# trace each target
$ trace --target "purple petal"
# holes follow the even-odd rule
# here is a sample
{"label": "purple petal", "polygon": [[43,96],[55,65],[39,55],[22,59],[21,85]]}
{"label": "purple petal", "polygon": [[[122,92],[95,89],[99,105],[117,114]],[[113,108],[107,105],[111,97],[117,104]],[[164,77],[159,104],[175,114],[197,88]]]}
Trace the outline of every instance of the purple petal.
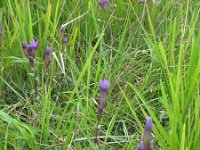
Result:
{"label": "purple petal", "polygon": [[152,118],[148,117],[146,121],[145,128],[146,131],[151,132],[152,130]]}
{"label": "purple petal", "polygon": [[151,141],[149,146],[149,150],[153,150],[153,141]]}
{"label": "purple petal", "polygon": [[30,43],[29,46],[33,49],[37,49],[39,43],[38,40],[33,39]]}
{"label": "purple petal", "polygon": [[46,68],[49,69],[50,67],[51,61],[50,50],[51,52],[51,47],[48,47],[47,45],[46,49],[45,58],[46,64]]}
{"label": "purple petal", "polygon": [[3,31],[0,25],[0,38],[3,34]]}
{"label": "purple petal", "polygon": [[141,141],[138,145],[138,150],[145,150],[145,146],[143,141]]}
{"label": "purple petal", "polygon": [[66,39],[68,38],[64,36],[63,39],[63,44],[66,44],[68,39]]}
{"label": "purple petal", "polygon": [[98,1],[99,7],[102,11],[104,9],[108,6],[109,0],[100,0]]}
{"label": "purple petal", "polygon": [[106,92],[106,94],[110,85],[109,81],[104,79],[105,80],[100,80],[100,89],[102,92]]}
{"label": "purple petal", "polygon": [[46,47],[46,55],[49,55],[51,50],[51,47]]}
{"label": "purple petal", "polygon": [[46,48],[45,59],[48,64],[51,60],[50,54],[51,48],[49,47]]}
{"label": "purple petal", "polygon": [[22,45],[22,47],[24,50],[27,49],[28,46],[27,45],[23,40]]}

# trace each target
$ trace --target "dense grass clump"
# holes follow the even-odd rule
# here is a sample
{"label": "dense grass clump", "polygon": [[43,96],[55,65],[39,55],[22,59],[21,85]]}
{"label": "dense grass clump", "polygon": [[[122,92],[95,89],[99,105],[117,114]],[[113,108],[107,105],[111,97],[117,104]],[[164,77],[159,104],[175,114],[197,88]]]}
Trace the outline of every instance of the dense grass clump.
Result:
{"label": "dense grass clump", "polygon": [[[193,0],[149,0],[145,1],[121,0],[100,1],[96,0],[1,0],[0,4],[0,127],[0,149],[127,149],[142,149],[146,147],[155,149],[174,150],[197,150],[200,146],[200,96],[199,92],[200,84],[200,45],[200,33],[199,0]],[[98,84],[107,80],[109,84],[102,99],[102,86]]]}

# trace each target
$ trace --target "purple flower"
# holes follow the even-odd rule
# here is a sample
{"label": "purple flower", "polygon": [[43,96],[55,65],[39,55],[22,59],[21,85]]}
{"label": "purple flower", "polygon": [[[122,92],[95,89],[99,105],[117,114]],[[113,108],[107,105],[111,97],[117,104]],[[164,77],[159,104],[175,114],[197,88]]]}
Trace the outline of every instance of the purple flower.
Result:
{"label": "purple flower", "polygon": [[109,85],[110,85],[109,81],[104,79],[105,80],[100,80],[100,90],[103,92],[107,93],[108,91]]}
{"label": "purple flower", "polygon": [[100,100],[103,106],[104,106],[106,98],[108,91],[108,89],[110,85],[109,81],[104,79],[105,80],[100,80],[100,89],[101,93],[100,96]]}
{"label": "purple flower", "polygon": [[24,50],[27,49],[28,46],[27,45],[23,40],[22,45],[22,47]]}
{"label": "purple flower", "polygon": [[28,52],[27,51],[28,46],[23,40],[22,45],[22,47],[26,56],[28,56]]}
{"label": "purple flower", "polygon": [[3,31],[0,25],[0,38],[3,34]]}
{"label": "purple flower", "polygon": [[142,136],[141,141],[143,142],[145,149],[146,150],[152,150],[153,146],[153,141],[152,130],[152,126],[153,122],[152,124],[152,118],[148,117],[145,124],[144,130],[144,134]]}
{"label": "purple flower", "polygon": [[30,43],[29,46],[30,47],[32,48],[30,49],[37,49],[39,43],[38,40],[33,39]]}
{"label": "purple flower", "polygon": [[46,50],[46,55],[50,56],[48,55],[50,55],[51,47],[48,47],[47,45]]}
{"label": "purple flower", "polygon": [[30,63],[33,67],[34,63],[34,60],[36,52],[37,47],[38,49],[38,44],[39,44],[38,40],[35,40],[35,39],[31,41],[29,45],[27,45],[23,40],[22,45],[22,47],[24,51],[25,54],[29,60]]}
{"label": "purple flower", "polygon": [[109,0],[99,0],[98,2],[100,10],[101,10],[105,9],[108,5],[109,4]]}
{"label": "purple flower", "polygon": [[139,145],[138,143],[138,150],[145,150],[145,146],[143,141],[140,141]]}
{"label": "purple flower", "polygon": [[149,150],[153,150],[153,141],[151,141],[149,146]]}
{"label": "purple flower", "polygon": [[109,81],[104,79],[105,80],[100,80],[100,103],[98,109],[97,115],[98,119],[101,117],[103,110],[105,106],[105,102],[108,91],[110,85]]}
{"label": "purple flower", "polygon": [[66,44],[68,40],[67,37],[64,36],[63,39],[63,44]]}
{"label": "purple flower", "polygon": [[152,130],[152,118],[148,117],[146,121],[145,128],[146,133],[147,132],[151,132]]}
{"label": "purple flower", "polygon": [[51,63],[51,59],[50,55],[51,47],[46,47],[45,59],[46,63],[46,68],[49,69]]}
{"label": "purple flower", "polygon": [[27,45],[23,40],[22,45],[22,47],[25,53],[28,57],[33,57],[34,59],[36,51],[36,50],[38,46],[38,40],[35,40],[35,39],[31,41],[29,45]]}
{"label": "purple flower", "polygon": [[63,40],[62,38],[63,41],[62,41],[64,45],[67,43],[68,39],[64,34],[65,30],[65,27],[61,27],[60,32],[62,36]]}

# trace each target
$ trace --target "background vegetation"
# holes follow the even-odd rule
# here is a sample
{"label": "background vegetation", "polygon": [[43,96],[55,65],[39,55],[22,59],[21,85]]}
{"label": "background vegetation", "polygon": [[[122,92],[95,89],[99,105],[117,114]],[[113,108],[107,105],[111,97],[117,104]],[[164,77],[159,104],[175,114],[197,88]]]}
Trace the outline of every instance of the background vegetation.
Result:
{"label": "background vegetation", "polygon": [[[0,5],[0,24],[3,30],[3,35],[0,40],[0,149],[98,149],[94,139],[97,121],[96,114],[99,101],[99,80],[105,78],[109,80],[111,84],[99,130],[100,142],[101,149],[135,149],[143,131],[143,125],[148,115],[153,118],[154,149],[175,150],[197,150],[200,146],[200,123],[199,119],[200,95],[199,90],[200,54],[200,29],[199,8],[200,4],[198,0],[162,0],[158,3],[150,0],[145,4],[134,0],[111,0],[106,10],[99,11],[97,0],[1,0]],[[39,40],[39,46],[37,50],[35,70],[31,67],[22,49],[22,41],[29,42],[34,38]],[[46,46],[52,46],[51,56],[52,60],[51,68],[48,72],[45,68],[44,54]],[[65,35],[69,40],[65,46],[62,42],[61,26],[65,27]]]}

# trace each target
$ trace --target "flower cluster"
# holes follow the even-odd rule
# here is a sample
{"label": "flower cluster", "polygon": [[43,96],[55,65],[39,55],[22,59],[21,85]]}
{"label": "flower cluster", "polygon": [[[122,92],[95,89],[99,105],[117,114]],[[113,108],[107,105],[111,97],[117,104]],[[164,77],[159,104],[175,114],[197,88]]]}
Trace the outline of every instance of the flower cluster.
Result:
{"label": "flower cluster", "polygon": [[[22,47],[24,51],[25,54],[29,60],[30,63],[33,67],[34,65],[34,60],[36,53],[37,47],[38,49],[38,44],[39,44],[38,40],[35,40],[35,39],[31,41],[29,45],[28,45],[24,42],[22,42]],[[50,67],[51,61],[50,50],[51,52],[51,47],[48,47],[47,45],[45,54],[46,68],[49,69]]]}
{"label": "flower cluster", "polygon": [[[30,41],[29,45],[27,44],[25,44],[27,43],[23,41],[22,43],[22,47],[27,58],[28,58],[31,65],[34,66],[34,59],[36,54],[36,50],[37,50],[39,44],[38,40],[32,39],[34,40]],[[48,47],[47,45],[45,55],[46,68],[49,69],[51,64],[51,57],[50,55],[51,47]],[[66,44],[68,40],[66,36],[64,34],[64,30],[65,32],[64,26],[63,28],[62,26],[60,31],[63,39],[62,43],[63,41],[63,44]],[[0,26],[0,36],[2,36],[2,30]]]}
{"label": "flower cluster", "polygon": [[153,148],[153,143],[152,128],[152,118],[148,117],[150,118],[147,118],[146,123],[144,129],[144,134],[142,135],[140,143],[138,145],[138,150],[152,150]]}
{"label": "flower cluster", "polygon": [[38,49],[38,44],[39,44],[38,40],[33,39],[29,44],[28,46],[25,42],[22,42],[22,47],[24,51],[25,54],[29,60],[30,63],[33,67],[34,65],[34,60],[36,53],[37,47]]}
{"label": "flower cluster", "polygon": [[103,110],[105,106],[105,102],[108,91],[110,85],[109,81],[104,79],[105,80],[100,80],[100,103],[98,108],[97,117],[99,120],[101,118]]}

